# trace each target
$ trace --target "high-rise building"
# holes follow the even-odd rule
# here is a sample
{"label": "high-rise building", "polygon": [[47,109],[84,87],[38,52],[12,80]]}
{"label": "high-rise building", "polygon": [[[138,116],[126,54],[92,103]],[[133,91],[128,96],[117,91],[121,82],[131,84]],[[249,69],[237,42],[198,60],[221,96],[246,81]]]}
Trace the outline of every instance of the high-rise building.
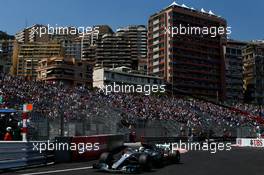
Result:
{"label": "high-rise building", "polygon": [[113,30],[107,25],[97,25],[98,29],[99,33],[96,33],[92,32],[91,34],[85,35],[81,38],[81,46],[82,60],[84,60],[88,61],[93,64],[96,64],[96,49],[97,44],[101,42],[102,36],[106,34],[114,34]]}
{"label": "high-rise building", "polygon": [[87,60],[94,64],[96,68],[99,67],[106,67],[108,68],[125,66],[132,69],[146,71],[147,41],[147,31],[145,26],[141,25],[130,26],[122,28],[117,29],[115,34],[110,27],[105,25],[101,25],[103,26],[96,26],[99,27],[99,35],[97,36],[90,35],[83,38],[83,44],[82,55],[84,60]]}
{"label": "high-rise building", "polygon": [[101,41],[97,43],[96,50],[96,60],[95,67],[104,67],[109,68],[125,66],[129,68],[132,68],[133,63],[131,55],[131,49],[130,47],[128,38],[122,34],[118,33],[116,34],[107,34],[103,35]]}
{"label": "high-rise building", "polygon": [[14,36],[8,35],[5,33],[0,31],[0,72],[7,73],[5,74],[10,73],[10,69],[12,65],[12,60],[13,48]]}
{"label": "high-rise building", "polygon": [[13,58],[13,74],[20,76],[24,76],[28,77],[33,78],[33,79],[37,77],[37,73],[36,70],[38,66],[39,61],[40,61],[45,58],[49,58],[53,56],[61,56],[63,51],[61,45],[57,42],[54,41],[50,42],[37,42],[25,44],[15,44]]}
{"label": "high-rise building", "polygon": [[18,43],[23,43],[40,42],[48,42],[50,38],[48,37],[50,37],[48,33],[42,34],[40,36],[40,28],[41,28],[45,27],[47,32],[47,26],[38,24],[36,24],[31,26],[30,26],[15,34],[15,39],[16,39]]}
{"label": "high-rise building", "polygon": [[131,55],[134,69],[139,70],[146,72],[147,72],[147,30],[145,26],[143,25],[133,25],[126,27],[117,29],[117,32],[115,33],[119,33],[126,36],[128,39],[131,51]]}
{"label": "high-rise building", "polygon": [[202,34],[198,32],[195,34],[183,34],[177,33],[176,29],[183,27],[187,30],[188,27],[193,27],[198,30],[206,27],[208,30],[214,27],[218,28],[222,27],[226,30],[227,25],[225,19],[214,15],[212,11],[207,12],[203,9],[200,11],[190,8],[185,5],[181,5],[181,6],[174,2],[174,3],[154,15],[150,16],[148,23],[148,73],[151,75],[155,75],[164,78],[169,84],[173,90],[173,92],[178,92],[182,94],[204,97],[211,99],[225,99],[225,71],[224,50],[226,43],[226,32],[222,35],[217,35],[214,37],[208,34]]}
{"label": "high-rise building", "polygon": [[245,97],[245,101],[257,104],[264,104],[264,41],[256,41],[249,43],[243,50],[243,69],[244,83]]}
{"label": "high-rise building", "polygon": [[78,33],[68,32],[77,28],[71,27],[56,27],[56,33],[54,28],[54,32],[47,30],[51,30],[48,26],[36,24],[21,31],[16,34],[15,53],[14,51],[13,61],[14,61],[12,70],[13,74],[18,75],[29,76],[35,78],[37,76],[36,72],[36,68],[40,60],[49,58],[52,56],[70,57],[76,59],[81,60],[82,55],[81,52],[81,39]]}
{"label": "high-rise building", "polygon": [[3,73],[4,71],[4,66],[5,64],[3,58],[3,52],[1,48],[0,49],[0,73]]}
{"label": "high-rise building", "polygon": [[53,41],[58,41],[63,49],[63,55],[66,57],[73,57],[80,60],[81,58],[81,39],[78,35],[74,35],[67,34],[63,35],[50,35],[50,40]]}
{"label": "high-rise building", "polygon": [[247,43],[239,41],[232,40],[228,40],[226,50],[226,56],[225,54],[226,60],[225,58],[226,66],[226,99],[231,102],[242,102],[244,97],[243,96],[243,63],[242,50],[247,44]]}
{"label": "high-rise building", "polygon": [[[56,32],[48,32],[49,28],[44,25],[36,24],[23,30],[19,32],[14,36],[19,44],[24,44],[37,42],[41,42],[58,41],[63,49],[63,54],[67,57],[73,57],[77,59],[81,59],[81,40],[78,34],[78,33],[73,34],[67,31],[73,30],[75,28],[73,27],[63,27],[56,29]],[[41,34],[39,33],[42,32]]]}

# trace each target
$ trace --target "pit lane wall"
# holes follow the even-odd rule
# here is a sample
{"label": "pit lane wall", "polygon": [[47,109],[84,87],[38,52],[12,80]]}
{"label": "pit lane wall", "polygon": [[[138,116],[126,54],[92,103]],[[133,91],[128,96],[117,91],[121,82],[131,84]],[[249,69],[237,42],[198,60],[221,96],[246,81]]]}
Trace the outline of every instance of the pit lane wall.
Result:
{"label": "pit lane wall", "polygon": [[236,145],[242,147],[258,147],[262,148],[260,147],[264,148],[264,139],[262,138],[237,138],[236,141]]}

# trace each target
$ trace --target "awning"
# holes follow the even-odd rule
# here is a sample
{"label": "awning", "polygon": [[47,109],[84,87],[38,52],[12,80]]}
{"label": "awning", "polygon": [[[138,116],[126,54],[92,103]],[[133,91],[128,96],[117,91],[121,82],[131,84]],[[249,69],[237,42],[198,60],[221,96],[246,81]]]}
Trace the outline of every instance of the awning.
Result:
{"label": "awning", "polygon": [[13,113],[18,112],[16,110],[12,109],[0,109],[0,113]]}

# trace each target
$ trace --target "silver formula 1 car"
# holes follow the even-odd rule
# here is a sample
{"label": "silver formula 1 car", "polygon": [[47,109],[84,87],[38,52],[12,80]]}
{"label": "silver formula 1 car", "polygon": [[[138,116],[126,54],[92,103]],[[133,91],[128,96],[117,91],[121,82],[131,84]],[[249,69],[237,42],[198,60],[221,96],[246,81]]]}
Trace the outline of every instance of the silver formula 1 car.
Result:
{"label": "silver formula 1 car", "polygon": [[92,167],[94,168],[105,172],[128,173],[139,173],[143,171],[150,171],[154,168],[160,168],[168,164],[175,164],[180,162],[180,152],[178,151],[173,152],[163,149],[155,147],[157,146],[151,145],[143,145],[143,146],[137,149],[138,148],[127,148],[122,151],[121,155],[114,155],[108,152],[102,153],[100,157],[99,162]]}

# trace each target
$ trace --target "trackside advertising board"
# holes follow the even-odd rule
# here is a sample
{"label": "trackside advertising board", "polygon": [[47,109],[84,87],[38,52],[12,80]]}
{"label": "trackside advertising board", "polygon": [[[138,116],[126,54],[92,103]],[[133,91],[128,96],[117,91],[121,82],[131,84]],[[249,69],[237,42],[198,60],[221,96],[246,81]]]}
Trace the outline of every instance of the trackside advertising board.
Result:
{"label": "trackside advertising board", "polygon": [[236,144],[239,146],[244,147],[264,147],[264,139],[260,138],[237,138],[236,140]]}

